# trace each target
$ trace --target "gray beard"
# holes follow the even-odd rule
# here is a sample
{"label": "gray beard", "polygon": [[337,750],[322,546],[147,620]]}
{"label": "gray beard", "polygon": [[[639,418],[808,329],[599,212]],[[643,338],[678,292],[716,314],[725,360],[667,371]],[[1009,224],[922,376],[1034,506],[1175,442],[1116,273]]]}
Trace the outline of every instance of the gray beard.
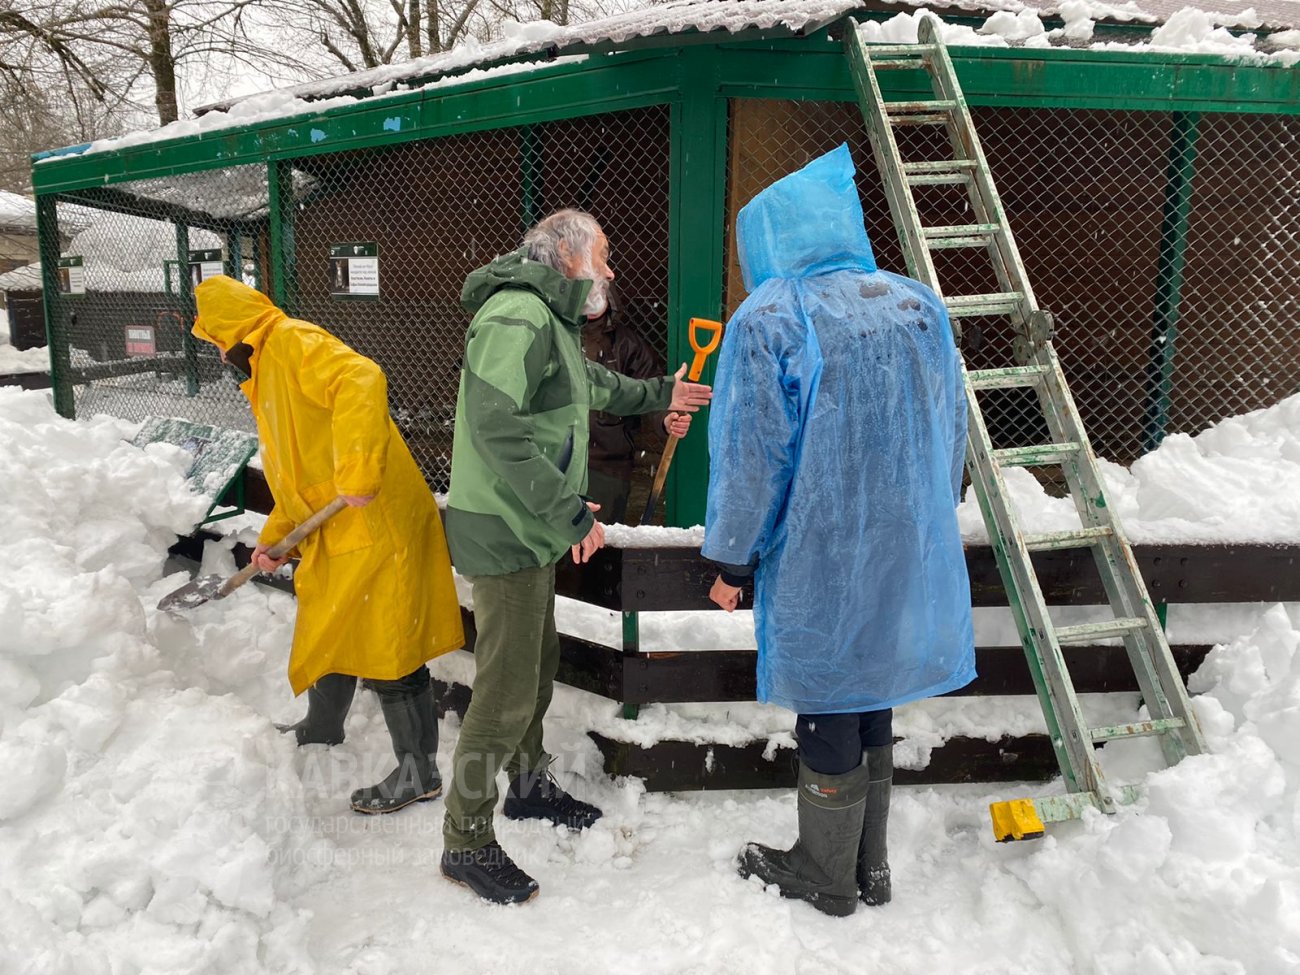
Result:
{"label": "gray beard", "polygon": [[597,318],[604,314],[608,305],[608,282],[602,279],[598,279],[592,267],[588,264],[582,270],[580,276],[593,282],[582,310],[585,315],[590,318]]}

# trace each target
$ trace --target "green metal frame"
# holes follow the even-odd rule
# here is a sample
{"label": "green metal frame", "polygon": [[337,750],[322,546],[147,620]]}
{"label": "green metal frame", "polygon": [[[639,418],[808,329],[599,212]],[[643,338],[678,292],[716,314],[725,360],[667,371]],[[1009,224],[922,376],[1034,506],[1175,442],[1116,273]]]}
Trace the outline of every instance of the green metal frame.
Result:
{"label": "green metal frame", "polygon": [[[350,106],[104,152],[56,154],[34,164],[33,182],[40,206],[43,257],[58,250],[52,195],[94,190],[99,206],[110,199],[104,188],[139,179],[251,164],[267,164],[271,296],[292,313],[293,214],[287,191],[290,159],[661,105],[670,106],[669,357],[674,364],[685,360],[689,317],[717,317],[721,312],[725,270],[724,237],[728,100],[736,97],[854,102],[855,96],[841,45],[824,30],[807,37],[765,39],[754,32],[726,43],[698,37],[649,39],[636,50],[594,54],[587,61],[541,66],[531,71],[366,99]],[[1222,57],[1059,49],[951,48],[968,104],[984,107],[1250,113],[1300,115],[1300,69],[1242,64]],[[666,491],[668,523],[690,525],[703,521],[707,458],[706,438],[698,434],[681,443]],[[56,402],[71,415],[72,400],[64,363],[52,363]],[[58,297],[46,281],[47,322],[56,322]],[[904,98],[910,89],[899,71],[888,94]],[[133,209],[128,193],[111,195],[113,208]]]}
{"label": "green metal frame", "polygon": [[268,189],[268,221],[271,298],[282,310],[291,315],[296,313],[297,299],[294,276],[289,272],[294,263],[295,251],[294,219],[295,211],[293,205],[291,164],[283,159],[269,162],[267,169]]}
{"label": "green metal frame", "polygon": [[75,401],[71,381],[70,348],[66,326],[60,319],[61,294],[59,288],[58,266],[60,253],[56,200],[52,197],[38,197],[36,203],[39,250],[42,268],[42,296],[48,349],[50,354],[50,374],[55,410],[67,419],[75,416]]}
{"label": "green metal frame", "polygon": [[1181,298],[1193,192],[1199,127],[1199,113],[1178,112],[1173,115],[1173,126],[1168,154],[1160,249],[1157,266],[1156,297],[1153,316],[1147,378],[1143,448],[1147,451],[1156,449],[1164,439],[1168,424],[1181,306]]}

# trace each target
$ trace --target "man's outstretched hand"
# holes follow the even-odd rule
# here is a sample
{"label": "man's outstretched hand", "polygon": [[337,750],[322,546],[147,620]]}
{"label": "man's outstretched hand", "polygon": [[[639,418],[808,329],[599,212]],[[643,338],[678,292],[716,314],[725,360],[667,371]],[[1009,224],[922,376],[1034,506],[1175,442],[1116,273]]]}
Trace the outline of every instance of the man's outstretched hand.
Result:
{"label": "man's outstretched hand", "polygon": [[676,381],[673,386],[672,400],[670,406],[671,411],[692,413],[709,404],[712,396],[712,388],[707,385],[692,382],[684,378],[687,370],[687,365],[683,364],[674,375]]}

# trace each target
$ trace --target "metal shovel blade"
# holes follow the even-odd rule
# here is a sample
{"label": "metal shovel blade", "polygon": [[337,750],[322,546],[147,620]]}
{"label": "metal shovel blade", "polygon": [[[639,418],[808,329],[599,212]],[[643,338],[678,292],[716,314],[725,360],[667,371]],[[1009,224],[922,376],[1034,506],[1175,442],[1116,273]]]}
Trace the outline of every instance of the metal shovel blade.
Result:
{"label": "metal shovel blade", "polygon": [[221,575],[210,575],[192,581],[164,596],[158,604],[158,609],[170,612],[183,612],[197,607],[211,600],[223,598],[222,587],[226,580]]}

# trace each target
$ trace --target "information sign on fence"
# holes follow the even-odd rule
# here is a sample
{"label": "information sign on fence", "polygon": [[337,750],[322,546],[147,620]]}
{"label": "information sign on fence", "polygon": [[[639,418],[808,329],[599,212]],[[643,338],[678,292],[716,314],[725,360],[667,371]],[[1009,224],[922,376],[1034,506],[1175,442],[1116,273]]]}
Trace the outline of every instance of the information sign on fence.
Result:
{"label": "information sign on fence", "polygon": [[378,244],[374,242],[336,244],[331,246],[329,274],[330,294],[336,297],[376,298],[379,294],[379,269]]}
{"label": "information sign on fence", "polygon": [[79,256],[60,257],[58,264],[59,289],[61,294],[84,294],[86,290],[85,279],[84,258]]}

